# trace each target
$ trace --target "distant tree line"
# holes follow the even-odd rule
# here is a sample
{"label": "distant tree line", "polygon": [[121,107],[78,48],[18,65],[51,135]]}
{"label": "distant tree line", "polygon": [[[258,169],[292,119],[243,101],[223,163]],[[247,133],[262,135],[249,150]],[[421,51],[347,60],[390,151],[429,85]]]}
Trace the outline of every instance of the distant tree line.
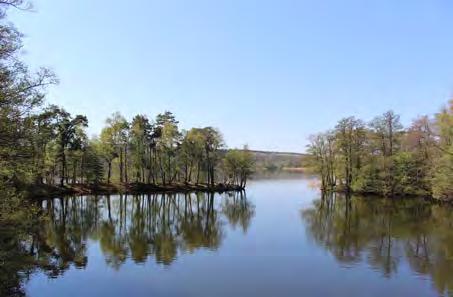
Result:
{"label": "distant tree line", "polygon": [[400,121],[400,117],[392,111],[387,112],[368,123],[353,117],[345,118],[339,121],[334,129],[312,136],[310,140],[309,151],[311,155],[311,165],[320,176],[322,189],[350,192],[373,193],[387,196],[402,195],[429,195],[439,199],[453,199],[453,99],[448,105],[433,117],[423,116],[416,118],[408,128],[404,128]]}

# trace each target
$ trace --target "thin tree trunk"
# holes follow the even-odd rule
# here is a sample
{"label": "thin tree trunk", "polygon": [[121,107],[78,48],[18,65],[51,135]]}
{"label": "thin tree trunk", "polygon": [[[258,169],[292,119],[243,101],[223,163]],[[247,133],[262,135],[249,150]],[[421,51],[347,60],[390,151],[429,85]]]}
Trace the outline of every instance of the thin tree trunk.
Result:
{"label": "thin tree trunk", "polygon": [[64,151],[64,149],[61,155],[61,163],[62,161],[61,168],[60,185],[61,186],[63,187],[64,183],[64,180],[66,168],[66,159]]}
{"label": "thin tree trunk", "polygon": [[108,163],[108,170],[107,183],[110,184],[111,172],[111,167],[112,163],[110,160]]}
{"label": "thin tree trunk", "polygon": [[76,182],[76,177],[77,165],[77,161],[75,160],[74,159],[73,168],[72,183],[75,184]]}
{"label": "thin tree trunk", "polygon": [[128,166],[127,149],[127,144],[124,149],[124,165],[125,179],[126,185],[128,182]]}
{"label": "thin tree trunk", "polygon": [[196,184],[199,184],[200,174],[200,163],[202,162],[198,161],[197,167],[197,171]]}
{"label": "thin tree trunk", "polygon": [[120,183],[123,183],[123,155],[122,148],[120,148],[120,161],[119,165],[120,175]]}

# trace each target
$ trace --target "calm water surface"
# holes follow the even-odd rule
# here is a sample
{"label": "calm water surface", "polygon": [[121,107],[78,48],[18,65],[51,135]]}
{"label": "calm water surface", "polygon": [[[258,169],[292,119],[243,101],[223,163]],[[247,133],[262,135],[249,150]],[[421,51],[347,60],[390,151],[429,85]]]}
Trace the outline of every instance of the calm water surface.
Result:
{"label": "calm water surface", "polygon": [[42,206],[51,218],[34,241],[42,269],[30,276],[25,285],[27,296],[277,296],[448,296],[453,288],[453,234],[451,209],[416,200],[390,201],[375,199],[332,197],[322,197],[317,190],[311,188],[309,179],[255,181],[251,183],[245,194],[129,195],[74,197],[44,201]]}

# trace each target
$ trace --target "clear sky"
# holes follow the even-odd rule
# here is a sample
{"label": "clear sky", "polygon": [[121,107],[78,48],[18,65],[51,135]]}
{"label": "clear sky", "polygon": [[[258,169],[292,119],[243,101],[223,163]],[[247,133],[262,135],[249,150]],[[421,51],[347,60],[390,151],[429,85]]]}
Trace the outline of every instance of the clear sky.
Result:
{"label": "clear sky", "polygon": [[453,0],[382,0],[376,1],[354,0],[267,1],[231,0],[159,0],[108,1],[104,0],[33,0],[36,12],[10,12],[10,18],[26,36],[24,59],[34,67],[47,66],[55,71],[61,82],[49,92],[48,101],[64,106],[69,112],[86,114],[90,122],[90,134],[100,131],[106,117],[117,110],[130,119],[138,112],[152,117],[166,109],[174,112],[184,128],[210,125],[220,128],[229,147],[236,147],[246,144],[255,149],[303,152],[309,135],[333,127],[342,116],[354,115],[367,120],[391,108],[399,113],[405,125],[417,115],[434,113],[453,95]]}

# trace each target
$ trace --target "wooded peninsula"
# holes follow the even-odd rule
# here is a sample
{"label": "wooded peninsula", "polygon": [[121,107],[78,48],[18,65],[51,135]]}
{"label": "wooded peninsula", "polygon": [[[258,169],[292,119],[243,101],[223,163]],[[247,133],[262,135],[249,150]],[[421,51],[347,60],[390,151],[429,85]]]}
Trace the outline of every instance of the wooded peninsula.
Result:
{"label": "wooded peninsula", "polygon": [[341,119],[332,130],[312,136],[310,140],[309,151],[312,157],[310,166],[320,177],[322,191],[338,191],[351,193],[376,194],[388,197],[413,195],[431,197],[444,201],[453,199],[453,99],[443,108],[434,117],[422,116],[416,118],[408,128],[404,129],[399,116],[391,110],[367,123],[362,120],[352,117]]}
{"label": "wooded peninsula", "polygon": [[[3,156],[2,177],[3,182],[17,188],[29,188],[38,191],[56,186],[64,189],[112,191],[135,189],[137,191],[176,189],[183,190],[231,190],[244,189],[248,178],[253,168],[253,158],[246,148],[242,150],[226,150],[221,134],[217,129],[210,127],[180,130],[177,121],[171,112],[159,113],[153,122],[144,115],[137,115],[129,122],[119,113],[115,113],[108,119],[99,136],[88,138],[85,130],[88,125],[88,119],[82,115],[73,116],[62,108],[53,105],[44,107],[41,93],[32,94],[33,98],[25,98],[21,101],[11,100],[10,105],[5,111],[10,114],[2,115],[3,127],[8,128],[0,132],[0,136],[3,140],[0,148]],[[40,77],[40,81],[46,80]]]}

